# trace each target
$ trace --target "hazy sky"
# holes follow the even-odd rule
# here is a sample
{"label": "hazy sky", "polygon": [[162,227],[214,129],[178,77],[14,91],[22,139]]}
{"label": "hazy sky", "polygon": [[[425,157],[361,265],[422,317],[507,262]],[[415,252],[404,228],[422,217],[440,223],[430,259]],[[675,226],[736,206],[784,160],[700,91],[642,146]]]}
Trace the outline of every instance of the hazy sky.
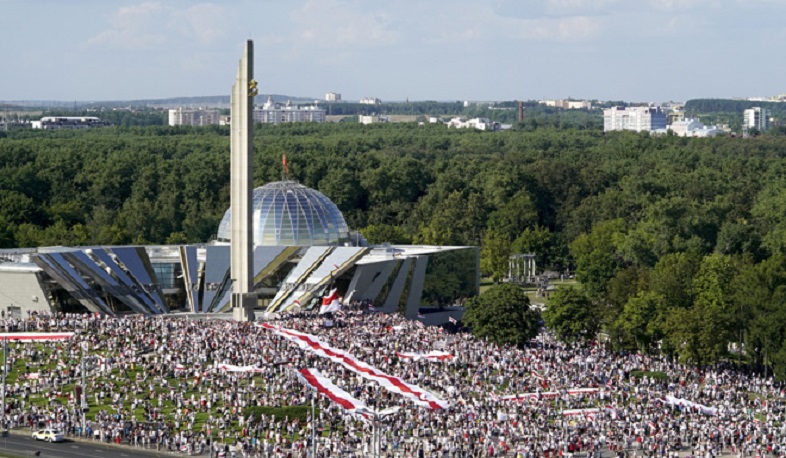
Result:
{"label": "hazy sky", "polygon": [[499,100],[561,98],[565,97],[657,102],[702,97],[770,96],[786,92],[786,0],[234,0],[228,1],[0,0],[0,100],[112,100],[229,94],[245,38],[255,40],[255,72],[261,92],[321,98],[329,91],[341,93],[345,101],[374,96],[384,100]]}

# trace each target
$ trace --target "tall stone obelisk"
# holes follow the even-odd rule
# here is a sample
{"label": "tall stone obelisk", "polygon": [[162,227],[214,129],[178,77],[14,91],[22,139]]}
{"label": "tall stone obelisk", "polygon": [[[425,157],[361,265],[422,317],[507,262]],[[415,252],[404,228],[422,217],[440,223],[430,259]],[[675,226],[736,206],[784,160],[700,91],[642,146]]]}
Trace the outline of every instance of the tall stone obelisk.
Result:
{"label": "tall stone obelisk", "polygon": [[247,39],[243,55],[240,61],[236,79],[232,88],[230,121],[231,127],[231,194],[230,198],[231,218],[231,277],[233,281],[233,289],[231,297],[231,305],[234,319],[238,321],[253,321],[257,297],[253,290],[253,241],[252,236],[253,162],[253,101],[257,92],[256,83],[253,78],[253,41]]}

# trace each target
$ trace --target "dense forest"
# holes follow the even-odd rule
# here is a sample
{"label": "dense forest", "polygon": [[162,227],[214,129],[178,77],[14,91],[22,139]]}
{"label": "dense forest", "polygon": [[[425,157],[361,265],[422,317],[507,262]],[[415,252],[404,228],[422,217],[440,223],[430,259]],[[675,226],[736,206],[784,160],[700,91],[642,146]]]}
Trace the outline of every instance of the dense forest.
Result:
{"label": "dense forest", "polygon": [[[786,375],[786,136],[696,139],[621,132],[604,134],[597,129],[551,123],[536,126],[526,122],[509,131],[495,132],[449,129],[443,125],[391,124],[296,124],[256,127],[255,185],[282,179],[281,155],[286,153],[291,177],[326,194],[340,207],[351,227],[361,231],[370,241],[481,246],[483,274],[499,280],[505,272],[508,253],[535,252],[539,268],[574,272],[582,287],[558,291],[548,306],[555,311],[546,321],[560,330],[560,317],[568,316],[581,325],[560,333],[564,339],[581,339],[603,330],[615,348],[645,351],[660,350],[694,363],[709,364],[728,358],[729,343],[742,342],[748,363]],[[72,132],[19,130],[0,133],[0,246],[16,246],[204,242],[213,237],[229,202],[229,130],[223,127],[198,128],[152,126],[106,128]],[[582,313],[555,313],[580,307]]]}

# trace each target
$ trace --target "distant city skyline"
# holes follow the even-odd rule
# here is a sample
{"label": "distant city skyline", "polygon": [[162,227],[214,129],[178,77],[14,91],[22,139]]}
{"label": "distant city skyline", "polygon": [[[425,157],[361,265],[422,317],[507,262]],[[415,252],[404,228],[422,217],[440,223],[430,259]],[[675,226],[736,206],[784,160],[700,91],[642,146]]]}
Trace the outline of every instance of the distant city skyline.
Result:
{"label": "distant city skyline", "polygon": [[391,2],[352,0],[252,0],[197,2],[186,0],[149,1],[59,0],[0,0],[0,28],[5,43],[1,48],[0,100],[106,101],[228,95],[244,40],[255,40],[255,66],[261,92],[323,99],[327,92],[341,93],[343,101],[372,97],[386,101],[421,100],[521,100],[568,98],[646,102],[683,101],[693,98],[765,97],[786,93],[786,60],[782,59],[786,30],[781,23],[786,14],[786,0],[493,0],[489,2],[400,0]]}

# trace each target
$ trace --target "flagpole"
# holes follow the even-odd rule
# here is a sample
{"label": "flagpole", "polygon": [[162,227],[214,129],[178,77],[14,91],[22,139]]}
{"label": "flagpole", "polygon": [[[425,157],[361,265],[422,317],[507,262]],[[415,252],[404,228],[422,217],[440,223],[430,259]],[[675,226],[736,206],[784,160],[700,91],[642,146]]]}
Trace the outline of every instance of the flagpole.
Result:
{"label": "flagpole", "polygon": [[82,378],[81,402],[82,418],[82,434],[85,435],[86,427],[86,412],[87,406],[86,379],[86,366],[85,361],[87,346],[87,341],[82,342],[82,356],[81,360]]}
{"label": "flagpole", "polygon": [[312,414],[312,449],[313,447],[312,456],[313,458],[317,458],[316,430],[315,402],[316,396],[316,390],[312,396],[311,400]]}

